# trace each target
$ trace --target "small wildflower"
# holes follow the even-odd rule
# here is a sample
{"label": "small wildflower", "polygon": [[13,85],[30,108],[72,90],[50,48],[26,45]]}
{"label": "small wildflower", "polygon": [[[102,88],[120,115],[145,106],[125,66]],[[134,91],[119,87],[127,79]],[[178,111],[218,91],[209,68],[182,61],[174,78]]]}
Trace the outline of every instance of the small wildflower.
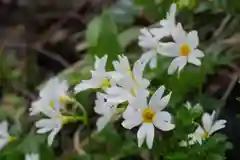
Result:
{"label": "small wildflower", "polygon": [[8,128],[8,122],[6,121],[4,121],[0,123],[0,150],[1,150],[9,143],[15,140],[16,138],[13,137],[9,135]]}
{"label": "small wildflower", "polygon": [[39,155],[35,153],[30,153],[32,154],[26,154],[25,156],[25,160],[39,160]]}
{"label": "small wildflower", "polygon": [[125,101],[130,101],[136,96],[136,92],[140,91],[144,91],[142,93],[147,96],[149,93],[146,88],[148,87],[150,83],[147,79],[143,78],[143,73],[145,66],[146,65],[139,60],[135,63],[132,70],[131,69],[127,57],[123,56],[119,56],[119,61],[114,61],[113,64],[115,68],[116,72],[115,74],[117,74],[121,75],[121,77],[116,83],[116,84],[106,90],[106,92],[108,95],[108,101],[114,103],[121,103]]}
{"label": "small wildflower", "polygon": [[122,125],[124,128],[131,129],[134,127],[141,125],[137,133],[138,142],[138,146],[141,147],[145,139],[146,139],[147,145],[149,149],[151,149],[153,144],[154,136],[154,126],[163,131],[169,131],[173,129],[174,129],[175,125],[171,123],[171,121],[172,117],[170,113],[165,111],[162,111],[167,105],[170,99],[171,93],[166,96],[162,98],[162,96],[164,92],[164,87],[162,86],[154,93],[150,100],[148,104],[147,103],[147,98],[142,95],[144,94],[138,94],[138,95],[133,103],[129,104],[129,105],[126,110],[123,114],[124,122],[123,120]]}
{"label": "small wildflower", "polygon": [[61,81],[57,78],[52,78],[54,79],[49,80],[39,94],[40,95],[40,99],[36,101],[33,102],[31,108],[29,109],[30,113],[30,115],[35,115],[41,112],[47,107],[55,107],[59,109],[63,108],[65,106],[66,102],[68,99],[68,95],[67,93],[68,89],[68,85],[67,81]]}
{"label": "small wildflower", "polygon": [[35,124],[38,129],[37,132],[39,134],[48,133],[46,132],[51,132],[48,137],[48,145],[51,146],[56,135],[61,129],[65,121],[64,117],[62,116],[59,110],[52,108],[45,108],[43,111],[43,113],[49,118],[44,118],[36,122],[36,124]]}
{"label": "small wildflower", "polygon": [[74,90],[75,90],[76,93],[81,92],[88,89],[99,89],[97,88],[105,89],[109,88],[111,84],[110,79],[111,78],[110,73],[106,71],[105,66],[106,68],[107,56],[106,54],[105,56],[99,59],[100,58],[96,57],[96,62],[95,60],[94,69],[96,70],[91,71],[92,75],[92,78],[89,80],[83,80],[80,84],[76,85]]}
{"label": "small wildflower", "polygon": [[94,111],[97,113],[101,115],[102,116],[98,119],[96,124],[98,132],[100,132],[107,124],[111,119],[116,112],[116,106],[111,104],[107,102],[106,103],[105,95],[101,93],[97,93],[97,100],[95,100],[95,104]]}
{"label": "small wildflower", "polygon": [[215,115],[215,111],[213,111],[212,115],[207,114],[209,113],[204,113],[203,117],[202,118],[202,125],[204,126],[199,125],[195,132],[190,134],[189,133],[189,138],[188,142],[184,141],[179,145],[186,146],[185,144],[192,145],[195,143],[197,143],[202,144],[202,140],[203,141],[207,139],[214,133],[219,130],[223,128],[225,128],[226,120],[220,120],[214,121]]}
{"label": "small wildflower", "polygon": [[173,38],[175,42],[175,43],[170,42],[162,47],[162,51],[164,55],[172,57],[176,57],[171,63],[168,69],[168,74],[173,74],[178,69],[178,73],[184,68],[187,63],[191,63],[195,65],[200,66],[201,62],[198,58],[204,57],[204,55],[202,51],[198,49],[197,50],[198,43],[199,45],[199,40],[197,31],[192,31],[187,34],[183,29],[180,23],[179,23],[172,33]]}

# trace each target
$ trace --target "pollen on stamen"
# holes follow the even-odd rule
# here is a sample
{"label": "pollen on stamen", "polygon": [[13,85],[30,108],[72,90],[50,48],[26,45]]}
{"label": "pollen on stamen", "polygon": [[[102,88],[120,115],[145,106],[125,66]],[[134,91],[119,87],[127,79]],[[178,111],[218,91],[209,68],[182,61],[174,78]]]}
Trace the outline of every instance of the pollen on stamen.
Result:
{"label": "pollen on stamen", "polygon": [[187,44],[183,44],[182,46],[181,44],[180,51],[180,56],[189,56],[191,50],[189,45]]}
{"label": "pollen on stamen", "polygon": [[147,123],[151,123],[155,118],[155,112],[150,108],[146,108],[143,112],[142,114],[143,122]]}

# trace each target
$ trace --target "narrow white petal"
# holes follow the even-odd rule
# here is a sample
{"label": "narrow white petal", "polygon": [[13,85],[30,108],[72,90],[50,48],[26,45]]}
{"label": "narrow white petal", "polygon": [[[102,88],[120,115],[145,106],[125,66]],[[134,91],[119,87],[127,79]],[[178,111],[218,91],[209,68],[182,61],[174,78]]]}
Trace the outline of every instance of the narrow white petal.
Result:
{"label": "narrow white petal", "polygon": [[8,122],[6,121],[2,121],[0,124],[0,137],[5,137],[9,136],[8,129]]}
{"label": "narrow white petal", "polygon": [[130,105],[129,104],[123,113],[123,115],[122,115],[124,119],[126,119],[130,118],[137,112],[139,111],[135,109],[137,108],[135,108]]}
{"label": "narrow white petal", "polygon": [[143,90],[141,91],[140,91],[136,93],[136,97],[131,101],[128,103],[132,103],[130,105],[135,108],[138,109],[142,109],[147,107],[148,106],[147,103],[147,99],[146,95]]}
{"label": "narrow white petal", "polygon": [[201,135],[205,133],[204,129],[199,125],[195,132],[196,133],[199,135]]}
{"label": "narrow white petal", "polygon": [[111,118],[112,117],[108,115],[104,115],[106,116],[103,116],[99,118],[98,119],[96,123],[97,129],[98,132],[102,131],[102,130],[107,124],[110,120]]}
{"label": "narrow white petal", "polygon": [[187,58],[185,56],[181,56],[176,58],[171,62],[171,63],[168,69],[168,74],[172,75],[170,74],[173,74],[178,68],[178,72],[179,72],[183,69],[187,62]]}
{"label": "narrow white petal", "polygon": [[51,146],[54,139],[57,133],[61,130],[62,126],[62,122],[60,120],[56,120],[54,121],[55,125],[55,126],[51,133],[49,134],[48,139],[48,145]]}
{"label": "narrow white petal", "polygon": [[193,64],[199,66],[201,65],[201,61],[195,57],[191,55],[188,57],[188,62]]}
{"label": "narrow white petal", "polygon": [[170,100],[171,96],[171,93],[169,93],[169,94],[165,96],[159,101],[159,106],[155,109],[157,110],[160,111],[158,110],[163,110],[168,104]]}
{"label": "narrow white petal", "polygon": [[75,86],[74,91],[76,93],[84,91],[88,89],[95,88],[99,88],[99,86],[100,88],[99,83],[95,83],[95,81],[91,80],[87,80],[83,81],[79,84]]}
{"label": "narrow white petal", "polygon": [[205,56],[204,55],[203,51],[199,50],[200,49],[195,49],[195,50],[191,52],[191,56],[192,55],[197,58],[201,58]]}
{"label": "narrow white petal", "polygon": [[56,129],[55,129],[49,134],[48,139],[48,145],[51,146],[56,135],[60,130],[62,128],[58,128]]}
{"label": "narrow white petal", "polygon": [[8,139],[1,139],[0,137],[0,151],[7,145],[8,141]]}
{"label": "narrow white petal", "polygon": [[174,3],[172,3],[170,7],[169,14],[171,18],[171,19],[175,19],[176,9],[177,11],[177,5]]}
{"label": "narrow white petal", "polygon": [[147,145],[149,149],[152,149],[154,137],[154,127],[152,123],[147,123],[145,124],[146,128],[145,126],[146,130],[147,133],[146,134],[146,139]]}
{"label": "narrow white petal", "polygon": [[164,37],[168,36],[169,35],[169,31],[168,33],[165,28],[154,28],[150,29],[150,32],[155,36],[158,41],[162,39]]}
{"label": "narrow white petal", "polygon": [[171,57],[175,57],[179,56],[179,45],[175,43],[171,42],[167,42],[169,43],[163,43],[156,49],[158,49],[158,53],[165,56]]}
{"label": "narrow white petal", "polygon": [[153,122],[154,125],[159,129],[163,131],[169,131],[175,128],[175,125],[171,123],[171,122],[172,117],[171,116],[168,112],[164,111],[160,111],[162,112],[157,112],[155,116],[156,116]]}
{"label": "narrow white petal", "polygon": [[99,59],[98,57],[95,57],[96,60],[95,61],[94,67],[95,69],[96,70],[100,72],[105,72],[105,68],[108,56],[107,55],[103,56],[103,57]]}
{"label": "narrow white petal", "polygon": [[153,69],[157,67],[157,57],[156,56],[152,58],[149,64],[150,68]]}
{"label": "narrow white petal", "polygon": [[198,46],[199,43],[198,32],[194,30],[194,31],[189,32],[187,36],[187,41],[189,45],[190,43],[191,48],[194,49]]}
{"label": "narrow white petal", "polygon": [[44,127],[39,129],[36,131],[36,133],[41,134],[46,133],[52,130],[52,128]]}
{"label": "narrow white petal", "polygon": [[149,102],[149,106],[152,108],[159,108],[160,107],[159,103],[161,99],[164,92],[165,88],[164,86],[160,86],[157,90],[152,96]]}
{"label": "narrow white petal", "polygon": [[142,119],[140,118],[135,118],[131,120],[125,120],[122,122],[122,126],[127,129],[131,129],[135,127],[140,125],[142,123]]}
{"label": "narrow white petal", "polygon": [[181,23],[178,23],[176,27],[172,32],[172,36],[175,42],[178,43],[186,43],[186,33],[183,29]]}
{"label": "narrow white petal", "polygon": [[210,132],[210,131],[212,127],[212,125],[213,121],[212,123],[213,120],[211,116],[207,113],[204,113],[203,118],[202,116],[202,121],[204,129],[206,132]]}
{"label": "narrow white petal", "polygon": [[140,56],[140,61],[141,61],[146,64],[147,63],[150,61],[154,58],[155,58],[156,54],[156,51],[152,50],[149,51],[144,53],[143,53],[141,57]]}
{"label": "narrow white petal", "polygon": [[147,132],[147,126],[144,124],[142,124],[139,129],[137,133],[138,145],[138,147],[141,147],[145,139]]}
{"label": "narrow white petal", "polygon": [[215,122],[212,127],[209,133],[209,135],[210,135],[219,130],[226,127],[225,126],[225,125],[227,121],[225,120],[219,120]]}

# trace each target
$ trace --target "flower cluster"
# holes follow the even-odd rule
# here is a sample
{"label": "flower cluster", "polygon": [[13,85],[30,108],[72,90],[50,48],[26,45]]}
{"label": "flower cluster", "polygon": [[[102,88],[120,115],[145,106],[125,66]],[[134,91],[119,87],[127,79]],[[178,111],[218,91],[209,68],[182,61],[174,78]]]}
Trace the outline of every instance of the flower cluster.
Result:
{"label": "flower cluster", "polygon": [[[168,69],[168,74],[173,74],[177,69],[179,74],[184,67],[189,63],[199,66],[201,65],[201,61],[198,59],[204,57],[203,52],[197,48],[199,44],[199,40],[197,31],[193,30],[188,33],[183,29],[181,23],[176,23],[175,17],[176,11],[176,4],[172,4],[169,13],[167,13],[166,19],[160,20],[160,28],[149,28],[151,29],[144,28],[141,30],[141,34],[139,37],[139,45],[143,48],[145,52],[142,56],[142,59],[146,61],[150,61],[150,67],[153,68],[157,67],[157,54],[162,54],[160,55],[171,57],[175,57],[171,63]],[[161,40],[165,37],[171,36],[174,42],[162,42]]]}
{"label": "flower cluster", "polygon": [[[157,66],[157,55],[160,54],[164,56],[175,57],[168,69],[168,74],[173,74],[176,70],[181,71],[188,62],[200,67],[201,63],[200,58],[204,56],[203,52],[198,49],[199,40],[197,31],[191,31],[188,33],[183,29],[180,23],[176,24],[175,16],[176,12],[176,5],[172,4],[166,19],[160,20],[160,28],[143,28],[139,37],[139,45],[146,51],[139,60],[136,61],[132,67],[127,57],[123,55],[119,55],[117,60],[112,62],[114,70],[108,71],[106,67],[108,56],[99,57],[95,57],[95,61],[94,68],[91,72],[91,79],[82,81],[74,87],[74,94],[90,89],[97,90],[94,111],[100,116],[96,123],[97,129],[99,132],[111,121],[115,120],[119,117],[123,117],[122,126],[128,130],[140,126],[137,132],[138,146],[141,147],[145,141],[149,149],[152,148],[155,135],[155,129],[165,132],[175,130],[176,126],[174,115],[170,111],[171,96],[172,92],[168,90],[162,85],[154,91],[149,89],[150,84],[150,80],[144,77],[144,73],[146,66],[149,62],[152,68]],[[41,115],[41,119],[36,122],[37,133],[40,134],[50,132],[48,139],[48,145],[52,144],[54,139],[58,132],[62,129],[63,125],[69,122],[80,120],[86,124],[87,120],[87,116],[84,109],[79,102],[70,96],[68,83],[65,81],[61,81],[57,78],[53,78],[42,88],[39,94],[39,99],[33,103],[29,111],[31,116],[37,115]],[[225,127],[226,121],[222,120],[215,121],[215,112],[212,115],[204,113],[202,117],[202,126],[199,123],[194,133],[189,133],[187,140],[180,142],[180,146],[185,147],[197,143],[201,144],[206,140],[215,132]],[[0,150],[13,139],[8,132],[7,121],[0,123]],[[69,115],[66,109],[66,103],[71,103],[79,106],[83,112],[83,116],[73,115]],[[188,101],[185,106],[189,111],[197,112],[203,108],[198,104],[192,107]],[[174,42],[161,42],[162,38],[171,36]],[[28,155],[25,159],[38,159],[38,155]]]}

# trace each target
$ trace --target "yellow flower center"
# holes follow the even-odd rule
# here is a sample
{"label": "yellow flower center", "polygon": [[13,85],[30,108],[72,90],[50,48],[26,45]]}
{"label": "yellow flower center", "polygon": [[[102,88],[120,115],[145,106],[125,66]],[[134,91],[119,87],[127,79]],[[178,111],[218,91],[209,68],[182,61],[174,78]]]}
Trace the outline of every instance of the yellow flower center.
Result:
{"label": "yellow flower center", "polygon": [[68,96],[63,95],[65,96],[62,96],[59,98],[59,102],[62,104],[64,104],[68,101],[72,101],[71,100]]}
{"label": "yellow flower center", "polygon": [[189,56],[191,50],[188,44],[183,44],[182,46],[181,44],[180,51],[180,56]]}
{"label": "yellow flower center", "polygon": [[155,118],[155,113],[151,108],[148,108],[144,109],[144,110],[142,114],[143,122],[147,123],[151,123]]}
{"label": "yellow flower center", "polygon": [[106,89],[104,88],[109,88],[111,85],[110,81],[107,79],[103,80],[103,81],[101,85],[101,88]]}
{"label": "yellow flower center", "polygon": [[202,139],[205,140],[209,137],[209,133],[208,132],[204,132],[201,136]]}

